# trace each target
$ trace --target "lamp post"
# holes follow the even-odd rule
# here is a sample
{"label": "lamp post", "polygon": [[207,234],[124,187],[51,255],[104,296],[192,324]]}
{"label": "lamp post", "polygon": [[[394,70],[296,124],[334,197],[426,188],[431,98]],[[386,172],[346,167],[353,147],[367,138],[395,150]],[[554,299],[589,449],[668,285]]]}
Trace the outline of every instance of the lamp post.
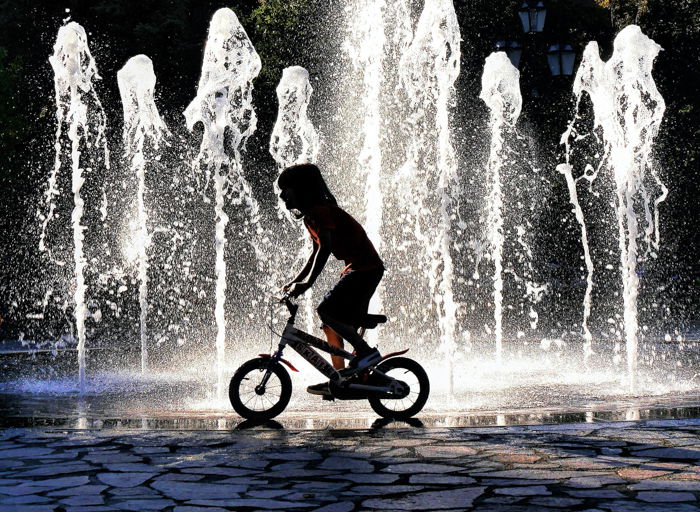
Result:
{"label": "lamp post", "polygon": [[542,0],[525,0],[522,4],[518,12],[525,33],[531,33],[542,32],[544,25],[546,13],[546,9]]}
{"label": "lamp post", "polygon": [[495,51],[501,51],[506,52],[509,59],[515,68],[519,68],[520,59],[522,54],[522,48],[519,42],[513,41],[505,41],[497,41],[495,45]]}
{"label": "lamp post", "polygon": [[573,48],[570,44],[554,44],[549,46],[547,54],[547,59],[552,76],[570,76],[573,74],[573,70],[576,54]]}

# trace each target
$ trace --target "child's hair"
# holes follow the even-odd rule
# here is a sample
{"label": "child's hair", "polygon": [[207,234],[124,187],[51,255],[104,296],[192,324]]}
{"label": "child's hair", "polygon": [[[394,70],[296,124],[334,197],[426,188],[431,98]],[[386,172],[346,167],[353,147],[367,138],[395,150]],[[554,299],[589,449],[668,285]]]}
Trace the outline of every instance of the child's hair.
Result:
{"label": "child's hair", "polygon": [[325,205],[323,204],[337,205],[337,201],[330,191],[317,166],[309,163],[295,165],[285,168],[277,179],[277,183],[280,189],[286,188],[290,188],[294,190],[300,202],[306,205]]}

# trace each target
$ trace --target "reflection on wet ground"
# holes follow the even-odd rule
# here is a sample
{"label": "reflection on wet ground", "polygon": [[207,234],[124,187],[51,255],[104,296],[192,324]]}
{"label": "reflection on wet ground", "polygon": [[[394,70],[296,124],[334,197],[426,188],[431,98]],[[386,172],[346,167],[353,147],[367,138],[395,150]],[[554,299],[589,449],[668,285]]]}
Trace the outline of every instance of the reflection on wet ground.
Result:
{"label": "reflection on wet ground", "polygon": [[[695,364],[659,364],[639,370],[639,387],[630,394],[623,369],[578,363],[553,354],[539,355],[505,361],[501,366],[489,360],[461,360],[451,391],[442,364],[428,361],[425,366],[431,381],[431,397],[417,419],[426,427],[486,426],[681,418],[700,417],[700,382]],[[84,392],[80,395],[76,375],[29,376],[28,367],[12,377],[0,377],[0,420],[2,426],[44,426],[74,428],[216,429],[233,429],[243,421],[233,411],[226,397],[216,397],[215,376],[207,366],[192,364],[165,372],[148,374],[92,370]],[[303,361],[293,361],[302,373],[292,373],[293,390],[292,399],[286,411],[276,419],[285,429],[370,429],[377,419],[366,401],[345,401],[325,402],[305,392],[306,386],[319,380]]]}
{"label": "reflection on wet ground", "polygon": [[616,422],[630,420],[648,420],[700,418],[700,405],[694,406],[680,406],[667,408],[631,409],[611,411],[555,413],[549,412],[535,412],[516,414],[478,414],[450,415],[434,413],[421,414],[409,421],[390,421],[369,414],[352,417],[338,417],[332,414],[317,413],[313,418],[297,413],[286,413],[273,420],[262,424],[246,421],[234,414],[178,417],[169,416],[159,417],[142,415],[104,418],[90,417],[1,416],[0,428],[24,427],[44,427],[78,429],[210,430],[225,430],[255,428],[271,429],[308,430],[324,429],[343,430],[414,427],[419,428],[509,426],[521,425]]}
{"label": "reflection on wet ground", "polygon": [[[0,392],[0,427],[29,427],[34,426],[88,429],[97,428],[178,429],[227,430],[239,427],[244,420],[234,413],[226,402],[200,395],[201,386],[181,384],[165,386],[148,386],[120,391],[107,390],[82,396],[74,392],[58,393],[39,392],[33,393]],[[430,428],[449,427],[577,423],[597,423],[614,421],[692,418],[700,417],[700,394],[688,393],[653,397],[615,396],[600,396],[593,400],[583,400],[581,395],[560,395],[542,407],[542,402],[530,401],[531,407],[504,406],[495,402],[474,405],[465,394],[451,397],[434,395],[425,410],[417,416],[415,426]],[[287,410],[275,419],[283,429],[359,429],[376,428],[378,419],[366,402],[345,401],[325,402],[299,391]],[[523,398],[538,391],[520,389],[512,392]],[[381,426],[407,426],[400,422]]]}

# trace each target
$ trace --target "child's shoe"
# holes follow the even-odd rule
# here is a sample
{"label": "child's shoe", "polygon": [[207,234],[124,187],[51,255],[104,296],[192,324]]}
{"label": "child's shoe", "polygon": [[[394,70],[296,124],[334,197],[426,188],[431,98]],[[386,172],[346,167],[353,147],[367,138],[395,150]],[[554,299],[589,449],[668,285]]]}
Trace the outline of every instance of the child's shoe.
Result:
{"label": "child's shoe", "polygon": [[307,392],[311,394],[324,396],[332,396],[329,387],[329,382],[323,382],[315,385],[311,385],[307,387]]}
{"label": "child's shoe", "polygon": [[380,361],[382,357],[378,349],[374,348],[370,352],[360,353],[353,358],[349,363],[349,367],[356,369],[363,369],[376,363]]}

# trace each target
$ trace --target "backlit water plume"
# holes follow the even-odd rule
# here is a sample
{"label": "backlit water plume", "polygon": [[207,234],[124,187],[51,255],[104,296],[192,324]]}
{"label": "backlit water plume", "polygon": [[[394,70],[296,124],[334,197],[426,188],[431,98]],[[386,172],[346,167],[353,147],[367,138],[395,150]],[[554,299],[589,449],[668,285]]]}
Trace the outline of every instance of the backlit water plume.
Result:
{"label": "backlit water plume", "polygon": [[227,8],[222,8],[215,13],[211,20],[196,97],[185,110],[186,124],[191,131],[199,121],[204,125],[204,131],[199,153],[194,162],[194,169],[206,173],[206,184],[213,176],[215,195],[216,303],[215,307],[217,363],[217,397],[222,398],[224,386],[224,363],[226,336],[225,302],[226,286],[226,229],[229,218],[224,209],[226,199],[230,197],[234,205],[244,205],[247,209],[248,227],[254,237],[259,235],[259,207],[243,174],[241,155],[241,150],[246,141],[255,130],[257,119],[252,103],[252,81],[259,74],[261,67],[260,58],[234,12]]}
{"label": "backlit water plume", "polygon": [[[279,171],[294,164],[305,163],[315,163],[320,143],[319,136],[307,113],[313,90],[309,81],[309,72],[301,66],[291,66],[283,70],[282,77],[276,89],[278,101],[278,113],[270,142],[270,152],[277,163]],[[307,323],[307,329],[311,331],[316,317],[310,291],[303,300]],[[284,278],[278,269],[287,269],[289,265],[276,262],[272,265],[273,271],[273,279],[278,287]],[[306,241],[305,254],[311,254],[311,241],[302,225],[300,235]],[[277,205],[279,213],[278,218],[287,215],[286,209],[280,200]],[[298,255],[294,267],[300,267],[299,256],[305,257],[304,251],[285,251]],[[277,254],[283,251],[273,251]]]}
{"label": "backlit water plume", "polygon": [[[634,390],[636,384],[638,331],[637,308],[639,283],[636,265],[647,257],[655,257],[660,243],[658,208],[667,195],[667,190],[659,178],[652,158],[653,142],[658,132],[665,109],[665,103],[657,88],[652,76],[652,67],[661,47],[645,35],[637,25],[630,25],[622,30],[615,39],[613,54],[607,62],[602,61],[597,43],[593,41],[586,46],[574,83],[574,90],[579,106],[582,93],[586,92],[592,101],[595,118],[595,128],[601,131],[604,147],[601,164],[612,176],[615,187],[615,204],[623,297],[623,317],[630,390]],[[569,183],[573,180],[568,162],[559,169],[566,175]],[[570,128],[564,135],[563,141],[567,142],[572,133]],[[589,283],[592,282],[592,266],[589,270]],[[592,183],[597,173],[586,178]],[[577,204],[576,196],[572,193],[572,202]],[[569,184],[569,191],[576,190]],[[585,240],[585,229],[581,235]]]}
{"label": "backlit water plume", "polygon": [[489,125],[491,136],[490,151],[487,166],[487,179],[490,185],[490,190],[487,202],[488,213],[487,220],[487,235],[490,251],[490,256],[494,264],[493,291],[495,329],[494,327],[496,357],[497,361],[501,361],[503,350],[503,271],[504,225],[503,210],[504,206],[503,193],[503,171],[507,163],[506,155],[508,139],[513,133],[522,108],[522,100],[519,81],[519,71],[512,64],[505,52],[496,52],[487,57],[482,77],[482,88],[480,97],[487,105],[490,111]]}
{"label": "backlit water plume", "polygon": [[450,120],[454,97],[454,84],[460,72],[460,32],[452,0],[437,0],[426,3],[419,19],[412,42],[402,57],[400,65],[401,82],[406,92],[410,106],[409,131],[412,135],[409,143],[406,162],[399,172],[399,184],[409,209],[408,213],[418,245],[424,249],[419,267],[426,268],[433,306],[439,319],[440,351],[446,355],[450,365],[449,374],[453,373],[451,367],[456,346],[455,341],[457,305],[453,292],[454,269],[451,251],[453,244],[450,233],[455,182],[458,172]]}
{"label": "backlit water plume", "polygon": [[301,66],[291,66],[283,70],[282,77],[276,89],[278,101],[278,114],[272,133],[270,143],[270,153],[281,169],[294,164],[309,162],[315,162],[319,147],[319,136],[307,113],[313,90],[309,80],[309,72]]}
{"label": "backlit water plume", "polygon": [[[385,81],[384,70],[384,61],[386,44],[385,11],[387,7],[383,0],[361,0],[346,11],[350,17],[349,31],[345,47],[355,70],[361,74],[360,90],[362,113],[361,129],[362,133],[362,146],[358,156],[357,171],[365,180],[364,206],[365,220],[364,226],[368,236],[379,253],[383,251],[382,229],[384,199],[381,186],[383,165],[381,143],[383,126],[381,93]],[[373,295],[371,309],[381,312],[383,287],[381,285]],[[377,331],[369,331],[367,336],[374,337]]]}
{"label": "backlit water plume", "polygon": [[55,93],[57,124],[55,144],[55,163],[49,178],[46,202],[48,209],[43,221],[39,244],[40,250],[46,250],[46,228],[56,214],[54,198],[58,193],[57,180],[61,165],[64,125],[67,125],[67,135],[70,142],[71,179],[74,204],[72,220],[74,249],[73,253],[75,269],[74,306],[75,325],[78,341],[79,381],[83,391],[85,382],[85,344],[86,340],[85,321],[87,316],[85,271],[87,263],[84,253],[84,227],[82,223],[85,205],[81,192],[85,179],[83,172],[85,164],[94,165],[93,151],[103,150],[105,167],[109,168],[109,158],[105,137],[106,121],[103,109],[95,91],[93,82],[99,79],[96,64],[89,49],[85,30],[78,23],[70,22],[59,29],[53,53],[49,60],[54,72]]}
{"label": "backlit water plume", "polygon": [[135,246],[138,262],[140,320],[141,366],[143,373],[147,368],[148,354],[147,331],[148,297],[148,250],[151,240],[147,225],[148,219],[145,202],[146,188],[146,170],[150,159],[159,160],[162,139],[168,132],[167,128],[160,117],[154,99],[154,91],[156,79],[151,60],[146,55],[139,55],[131,58],[117,74],[117,79],[124,111],[124,132],[125,156],[137,178],[137,226],[131,243]]}

